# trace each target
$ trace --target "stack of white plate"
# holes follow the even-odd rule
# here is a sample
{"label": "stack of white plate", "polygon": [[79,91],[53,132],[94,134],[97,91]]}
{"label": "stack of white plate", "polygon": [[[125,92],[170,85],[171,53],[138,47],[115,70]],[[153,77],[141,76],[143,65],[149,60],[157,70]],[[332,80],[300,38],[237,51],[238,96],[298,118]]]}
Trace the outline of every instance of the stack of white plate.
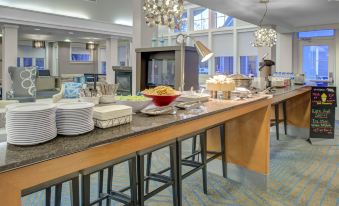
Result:
{"label": "stack of white plate", "polygon": [[94,104],[92,103],[80,102],[78,103],[69,103],[59,104],[57,107],[56,118],[57,130],[58,134],[65,135],[78,135],[92,131],[94,128],[93,114],[93,110]]}
{"label": "stack of white plate", "polygon": [[22,103],[20,104],[15,104],[7,106],[6,121],[7,142],[11,144],[18,145],[32,145],[42,143],[51,140],[57,136],[56,121],[55,122],[56,114],[56,105],[52,104],[40,103]]}

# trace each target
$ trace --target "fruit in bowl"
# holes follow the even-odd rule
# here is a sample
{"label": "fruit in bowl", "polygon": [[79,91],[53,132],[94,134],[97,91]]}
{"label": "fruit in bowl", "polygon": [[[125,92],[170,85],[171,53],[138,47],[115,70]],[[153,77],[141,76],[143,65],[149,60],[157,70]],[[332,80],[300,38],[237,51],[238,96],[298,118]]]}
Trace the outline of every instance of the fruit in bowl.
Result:
{"label": "fruit in bowl", "polygon": [[135,113],[139,112],[146,107],[153,101],[151,100],[153,99],[142,96],[115,96],[116,104],[129,106],[132,107],[132,111]]}
{"label": "fruit in bowl", "polygon": [[141,93],[146,97],[148,97],[153,99],[153,103],[157,106],[166,106],[172,103],[175,99],[181,95],[180,92],[177,91],[170,87],[166,86],[159,86],[154,88],[145,90]]}

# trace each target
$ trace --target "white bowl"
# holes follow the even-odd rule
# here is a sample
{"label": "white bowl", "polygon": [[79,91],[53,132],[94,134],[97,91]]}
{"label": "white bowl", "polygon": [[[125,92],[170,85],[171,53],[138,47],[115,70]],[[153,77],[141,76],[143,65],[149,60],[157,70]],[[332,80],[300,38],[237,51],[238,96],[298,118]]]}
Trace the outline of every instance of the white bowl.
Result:
{"label": "white bowl", "polygon": [[123,101],[118,100],[115,102],[119,105],[124,105],[132,107],[132,111],[135,113],[139,112],[143,109],[146,108],[150,103],[151,105],[152,99],[148,99],[150,100],[139,101],[135,101],[121,100]]}

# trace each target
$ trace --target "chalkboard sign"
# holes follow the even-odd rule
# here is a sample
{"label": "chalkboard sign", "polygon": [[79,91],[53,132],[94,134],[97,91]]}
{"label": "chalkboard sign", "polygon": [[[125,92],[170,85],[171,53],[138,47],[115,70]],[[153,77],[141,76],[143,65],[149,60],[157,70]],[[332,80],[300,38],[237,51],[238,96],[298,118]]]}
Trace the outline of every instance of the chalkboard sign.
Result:
{"label": "chalkboard sign", "polygon": [[317,106],[319,107],[312,107],[311,112],[310,138],[321,138],[334,139],[335,119],[335,108],[333,107],[321,107]]}
{"label": "chalkboard sign", "polygon": [[331,106],[335,107],[337,106],[336,93],[336,87],[312,87],[311,96],[311,100],[312,106]]}

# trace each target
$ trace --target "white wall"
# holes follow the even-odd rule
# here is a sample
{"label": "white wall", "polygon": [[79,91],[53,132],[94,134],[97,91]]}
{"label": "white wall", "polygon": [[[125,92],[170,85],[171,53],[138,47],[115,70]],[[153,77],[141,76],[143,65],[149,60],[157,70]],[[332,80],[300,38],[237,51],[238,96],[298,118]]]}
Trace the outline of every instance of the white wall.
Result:
{"label": "white wall", "polygon": [[280,34],[279,32],[278,37],[278,41],[276,47],[276,71],[283,72],[292,72],[293,70],[293,34]]}

